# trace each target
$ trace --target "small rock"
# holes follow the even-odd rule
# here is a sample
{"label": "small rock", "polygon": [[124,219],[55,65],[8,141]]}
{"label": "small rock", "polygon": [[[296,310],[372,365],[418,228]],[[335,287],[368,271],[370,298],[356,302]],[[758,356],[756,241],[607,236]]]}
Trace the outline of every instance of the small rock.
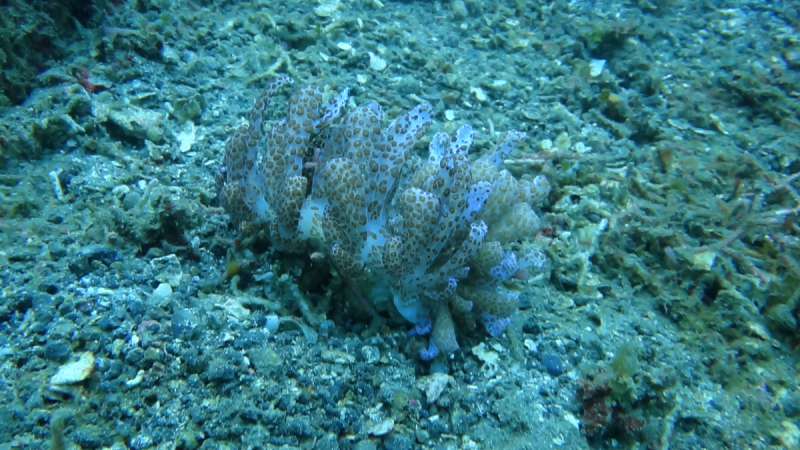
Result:
{"label": "small rock", "polygon": [[170,322],[170,329],[173,337],[186,340],[190,340],[200,333],[200,321],[195,313],[187,309],[179,309],[172,315],[172,319]]}
{"label": "small rock", "polygon": [[541,360],[547,372],[552,376],[560,376],[563,372],[563,364],[559,357],[551,354],[547,354],[542,356]]}
{"label": "small rock", "polygon": [[408,437],[397,433],[393,433],[384,440],[384,446],[386,450],[410,450],[416,447],[413,441]]}
{"label": "small rock", "polygon": [[793,314],[793,309],[790,305],[784,304],[779,304],[768,310],[766,315],[767,319],[774,327],[783,331],[791,332],[798,329],[798,324]]}
{"label": "small rock", "polygon": [[367,345],[367,346],[362,347],[361,352],[362,356],[367,364],[374,364],[378,362],[380,358],[380,351],[376,347]]}
{"label": "small rock", "polygon": [[453,13],[453,15],[456,19],[461,20],[465,18],[470,14],[465,3],[463,0],[454,0],[450,2],[450,6]]}
{"label": "small rock", "polygon": [[149,262],[157,274],[155,278],[156,280],[164,283],[168,283],[172,288],[176,287],[180,284],[183,274],[180,261],[174,253],[166,256],[155,258]]}
{"label": "small rock", "polygon": [[113,110],[109,111],[108,117],[125,135],[139,139],[145,139],[155,142],[161,142],[164,140],[165,132],[164,124],[166,123],[164,114],[159,112],[145,109],[133,105],[129,105],[118,110]]}
{"label": "small rock", "polygon": [[337,364],[351,364],[355,362],[355,357],[345,352],[336,350],[326,350],[328,349],[322,351],[320,356],[324,361],[331,362]]}
{"label": "small rock", "polygon": [[354,449],[355,450],[376,450],[377,448],[376,444],[374,442],[369,439],[364,439],[355,444]]}
{"label": "small rock", "polygon": [[196,92],[195,94],[185,98],[179,98],[174,103],[172,114],[180,123],[182,123],[200,118],[205,108],[205,100],[202,94]]}
{"label": "small rock", "polygon": [[314,447],[314,450],[337,450],[340,448],[337,441],[336,436],[332,435],[327,435],[317,441]]}
{"label": "small rock", "polygon": [[784,52],[783,56],[788,65],[794,69],[800,68],[800,49],[790,49]]}
{"label": "small rock", "polygon": [[44,353],[43,356],[48,359],[53,360],[57,360],[68,357],[71,350],[69,344],[64,340],[58,340],[54,342],[49,342],[43,346]]}

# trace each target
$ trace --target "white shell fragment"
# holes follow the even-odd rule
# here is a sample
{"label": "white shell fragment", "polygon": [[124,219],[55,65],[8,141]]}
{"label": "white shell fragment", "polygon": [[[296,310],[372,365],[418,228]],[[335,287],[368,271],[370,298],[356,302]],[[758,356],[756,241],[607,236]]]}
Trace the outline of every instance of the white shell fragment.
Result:
{"label": "white shell fragment", "polygon": [[482,103],[487,101],[488,97],[486,93],[481,87],[477,87],[473,86],[474,87],[470,87],[470,93],[474,95],[474,96],[477,101]]}
{"label": "white shell fragment", "polygon": [[383,71],[387,66],[387,62],[382,57],[371,52],[369,52],[370,61],[369,63],[370,69],[377,71]]}
{"label": "white shell fragment", "polygon": [[329,17],[335,13],[341,5],[341,1],[336,0],[321,2],[321,4],[314,8],[314,13],[319,17]]}
{"label": "white shell fragment", "polygon": [[715,259],[717,254],[716,251],[710,250],[706,250],[698,252],[693,255],[692,262],[695,268],[702,270],[708,271],[713,267]]}
{"label": "white shell fragment", "polygon": [[720,132],[724,135],[729,135],[729,131],[727,129],[725,125],[720,118],[716,115],[712,113],[713,114],[709,114],[709,117],[714,125],[717,129]]}
{"label": "white shell fragment", "polygon": [[196,129],[193,122],[189,121],[187,123],[188,125],[181,131],[180,131],[176,137],[178,142],[180,152],[185,153],[191,150],[192,146],[197,140]]}
{"label": "white shell fragment", "polygon": [[172,287],[167,283],[159,283],[156,289],[154,289],[151,295],[151,299],[158,301],[162,301],[168,299],[172,296],[173,292]]}
{"label": "white shell fragment", "polygon": [[452,376],[440,373],[434,373],[430,375],[417,380],[417,387],[425,392],[427,402],[431,404],[435,402],[441,395],[448,385],[455,386],[456,382]]}
{"label": "white shell fragment", "polygon": [[602,72],[603,71],[606,60],[591,60],[590,65],[590,75],[593,77],[599,76]]}
{"label": "white shell fragment", "polygon": [[71,362],[60,367],[55,375],[51,378],[50,383],[53,385],[60,385],[73,384],[81,382],[88,378],[91,374],[94,368],[95,362],[95,356],[90,352],[85,352],[80,355],[77,361]]}
{"label": "white shell fragment", "polygon": [[369,423],[367,427],[367,433],[374,436],[382,436],[387,434],[393,430],[395,423],[393,418],[389,418],[377,423]]}

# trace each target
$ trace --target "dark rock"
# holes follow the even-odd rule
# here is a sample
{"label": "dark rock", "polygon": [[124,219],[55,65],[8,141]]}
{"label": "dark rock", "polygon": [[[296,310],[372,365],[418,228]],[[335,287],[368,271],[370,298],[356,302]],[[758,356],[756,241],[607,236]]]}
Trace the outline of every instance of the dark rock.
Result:
{"label": "dark rock", "polygon": [[541,360],[547,372],[552,376],[560,376],[563,372],[563,364],[561,360],[558,356],[550,354],[546,354],[541,357]]}

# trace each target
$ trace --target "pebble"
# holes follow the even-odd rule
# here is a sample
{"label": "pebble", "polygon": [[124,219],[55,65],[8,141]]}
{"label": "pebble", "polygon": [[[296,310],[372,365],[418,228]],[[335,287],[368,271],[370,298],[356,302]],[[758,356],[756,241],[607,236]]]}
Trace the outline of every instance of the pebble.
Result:
{"label": "pebble", "polygon": [[367,346],[362,347],[361,352],[362,356],[367,364],[374,364],[378,362],[380,358],[380,351],[376,347],[367,345]]}
{"label": "pebble", "polygon": [[560,376],[563,372],[563,364],[559,357],[555,355],[550,354],[546,354],[542,356],[541,360],[547,371],[551,376]]}

